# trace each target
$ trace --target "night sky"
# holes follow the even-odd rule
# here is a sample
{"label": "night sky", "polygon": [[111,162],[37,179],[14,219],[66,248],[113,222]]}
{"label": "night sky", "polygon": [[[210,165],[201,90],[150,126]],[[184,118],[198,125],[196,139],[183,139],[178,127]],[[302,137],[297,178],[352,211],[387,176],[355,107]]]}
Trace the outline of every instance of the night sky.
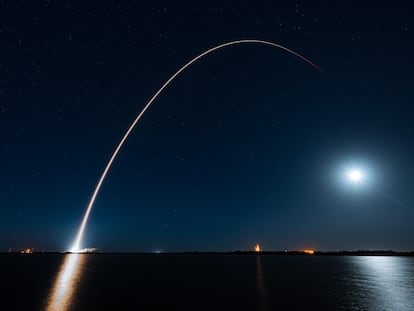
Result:
{"label": "night sky", "polygon": [[[363,1],[309,2],[290,2],[263,1],[112,1],[0,1],[0,252],[34,246],[35,250],[67,250],[72,243],[91,194],[105,165],[119,140],[145,103],[172,74],[194,56],[218,44],[237,39],[261,39],[284,45],[304,55],[324,69],[326,76],[293,55],[267,46],[253,45],[233,46],[211,54],[193,65],[168,87],[137,126],[115,162],[98,198],[85,233],[83,246],[108,251],[220,251],[250,249],[259,242],[265,250],[303,249],[336,250],[377,249],[414,250],[414,177],[413,34],[413,18],[408,3],[369,4]],[[354,164],[368,175],[361,185],[346,184],[342,171]]]}

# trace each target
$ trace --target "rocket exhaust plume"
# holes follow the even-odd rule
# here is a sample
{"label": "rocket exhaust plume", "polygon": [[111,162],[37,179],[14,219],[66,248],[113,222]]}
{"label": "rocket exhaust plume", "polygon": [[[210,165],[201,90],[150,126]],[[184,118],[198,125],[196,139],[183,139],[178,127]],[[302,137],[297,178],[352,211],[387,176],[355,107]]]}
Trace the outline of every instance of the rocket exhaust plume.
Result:
{"label": "rocket exhaust plume", "polygon": [[230,46],[244,44],[250,44],[265,45],[284,50],[285,51],[298,57],[309,64],[322,73],[324,73],[318,66],[300,54],[288,48],[278,44],[262,40],[248,39],[240,40],[228,42],[214,47],[207,50],[192,59],[183,66],[170,77],[144,106],[125,133],[116,147],[105,168],[98,182],[92,195],[83,218],[75,240],[70,250],[72,252],[78,252],[81,248],[81,243],[86,225],[90,214],[105,178],[120,150],[140,119],[155,100],[163,91],[178,75],[195,62],[207,55],[217,50]]}

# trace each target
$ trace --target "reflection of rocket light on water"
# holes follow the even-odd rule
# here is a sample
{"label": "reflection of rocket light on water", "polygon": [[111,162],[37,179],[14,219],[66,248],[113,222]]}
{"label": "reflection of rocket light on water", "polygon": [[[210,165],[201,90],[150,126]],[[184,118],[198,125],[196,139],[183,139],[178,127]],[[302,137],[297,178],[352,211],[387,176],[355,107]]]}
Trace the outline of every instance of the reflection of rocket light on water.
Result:
{"label": "reflection of rocket light on water", "polygon": [[257,284],[258,304],[258,310],[268,310],[267,298],[267,294],[265,284],[261,262],[261,258],[258,254],[256,261],[256,272]]}
{"label": "reflection of rocket light on water", "polygon": [[275,48],[283,50],[301,59],[309,64],[322,73],[323,72],[318,66],[302,55],[284,46],[270,42],[261,40],[249,39],[233,41],[218,45],[205,51],[192,59],[183,66],[170,77],[153,96],[145,105],[127,130],[115,149],[106,166],[96,186],[88,205],[74,242],[70,250],[72,252],[79,252],[79,250],[82,246],[81,244],[85,228],[91,211],[97,196],[108,172],[111,168],[112,164],[123,145],[138,122],[147,110],[155,100],[172,81],[183,71],[197,61],[207,55],[217,50],[230,46],[244,44],[266,45]]}
{"label": "reflection of rocket light on water", "polygon": [[73,295],[76,289],[76,286],[79,280],[80,276],[86,256],[81,254],[67,254],[53,285],[52,290],[48,299],[46,311],[60,311],[69,310]]}

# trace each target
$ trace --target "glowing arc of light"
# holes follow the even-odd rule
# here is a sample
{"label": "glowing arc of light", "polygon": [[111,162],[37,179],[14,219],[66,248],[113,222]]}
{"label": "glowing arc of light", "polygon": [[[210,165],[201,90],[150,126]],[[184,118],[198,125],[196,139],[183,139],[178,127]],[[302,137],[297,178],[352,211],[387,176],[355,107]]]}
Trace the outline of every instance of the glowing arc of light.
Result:
{"label": "glowing arc of light", "polygon": [[132,123],[117,146],[106,166],[96,186],[88,205],[74,243],[71,248],[70,252],[78,252],[80,248],[80,245],[87,222],[92,209],[98,194],[107,174],[111,167],[113,162],[127,139],[134,128],[146,111],[161,93],[178,75],[195,62],[210,53],[225,47],[241,44],[262,44],[278,48],[288,52],[298,57],[309,64],[322,73],[325,73],[318,66],[300,54],[286,47],[272,42],[253,39],[246,39],[242,40],[238,40],[225,43],[211,48],[195,57],[183,66],[168,79],[147,103]]}

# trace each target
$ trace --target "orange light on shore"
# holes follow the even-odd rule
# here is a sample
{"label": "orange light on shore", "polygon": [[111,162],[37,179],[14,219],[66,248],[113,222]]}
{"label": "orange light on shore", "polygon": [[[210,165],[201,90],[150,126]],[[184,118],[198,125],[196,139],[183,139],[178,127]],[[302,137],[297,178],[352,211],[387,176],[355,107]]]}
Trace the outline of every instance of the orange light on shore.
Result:
{"label": "orange light on shore", "polygon": [[261,249],[260,244],[255,244],[254,249],[255,252],[261,252]]}
{"label": "orange light on shore", "polygon": [[23,250],[20,252],[23,254],[28,254],[33,253],[33,248],[27,248]]}
{"label": "orange light on shore", "polygon": [[304,253],[312,255],[314,254],[314,250],[308,249],[306,249],[302,251],[304,252]]}

